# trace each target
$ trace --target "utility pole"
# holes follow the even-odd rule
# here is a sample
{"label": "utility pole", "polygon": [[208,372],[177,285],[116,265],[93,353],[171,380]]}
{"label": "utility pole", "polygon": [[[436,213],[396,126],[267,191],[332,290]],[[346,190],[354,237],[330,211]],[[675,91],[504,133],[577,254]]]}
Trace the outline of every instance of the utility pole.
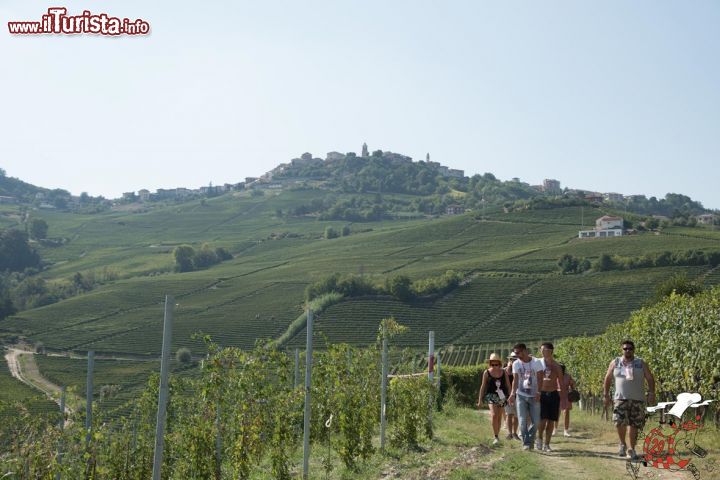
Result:
{"label": "utility pole", "polygon": [[152,478],[154,480],[160,480],[163,460],[164,440],[164,432],[166,417],[168,396],[169,392],[169,369],[171,342],[172,322],[174,302],[174,298],[170,295],[166,295],[164,317],[161,368],[156,429]]}

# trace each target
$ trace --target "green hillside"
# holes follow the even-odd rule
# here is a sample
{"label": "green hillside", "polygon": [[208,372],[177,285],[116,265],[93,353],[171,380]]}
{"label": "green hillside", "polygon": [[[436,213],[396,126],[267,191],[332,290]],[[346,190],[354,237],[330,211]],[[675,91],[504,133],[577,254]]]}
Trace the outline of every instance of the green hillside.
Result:
{"label": "green hillside", "polygon": [[29,412],[36,414],[54,414],[58,412],[58,406],[50,399],[29,386],[12,377],[7,364],[4,360],[0,364],[0,421],[4,415],[18,415],[18,408],[27,408]]}
{"label": "green hillside", "polygon": [[[348,299],[322,312],[316,326],[329,340],[365,344],[373,341],[379,320],[391,314],[411,328],[398,342],[412,347],[424,344],[428,329],[435,329],[439,344],[467,344],[513,340],[519,331],[526,338],[600,332],[652,298],[656,284],[680,271],[694,278],[707,272],[708,266],[652,268],[560,276],[557,267],[558,258],[567,253],[592,260],[604,254],[635,256],[666,251],[720,250],[720,233],[706,228],[666,227],[662,234],[651,232],[607,240],[577,240],[581,217],[586,225],[605,212],[600,208],[573,207],[513,212],[490,206],[483,215],[425,216],[409,219],[405,216],[372,222],[321,221],[316,215],[284,215],[292,206],[351,197],[346,194],[318,189],[288,189],[259,195],[244,191],[183,203],[125,204],[111,211],[91,215],[56,211],[32,211],[32,216],[48,221],[49,237],[63,241],[34,244],[49,267],[39,274],[49,282],[67,279],[79,272],[105,279],[91,291],[39,308],[29,309],[0,322],[2,331],[26,336],[31,342],[42,341],[48,349],[156,355],[160,352],[163,296],[170,293],[176,298],[174,347],[188,346],[197,354],[205,348],[192,334],[202,332],[221,344],[250,348],[258,339],[279,337],[302,312],[306,285],[333,272],[360,274],[377,283],[398,274],[420,279],[452,269],[463,272],[472,280],[444,297],[405,302],[389,297]],[[199,248],[203,243],[228,249],[235,258],[204,270],[175,274],[172,249],[183,243]],[[332,239],[322,238],[327,226],[340,231],[349,224],[351,235]],[[708,285],[720,282],[716,271],[700,279]],[[303,330],[290,340],[290,347],[302,344]],[[407,203],[412,195],[385,195]],[[7,219],[12,215],[12,206],[5,206]]]}

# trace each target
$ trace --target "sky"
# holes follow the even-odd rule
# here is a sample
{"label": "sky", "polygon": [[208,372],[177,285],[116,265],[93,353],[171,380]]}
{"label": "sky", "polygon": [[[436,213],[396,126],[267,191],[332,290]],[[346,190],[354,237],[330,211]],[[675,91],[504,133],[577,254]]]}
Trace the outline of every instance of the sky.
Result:
{"label": "sky", "polygon": [[[720,87],[720,1],[482,1],[366,0],[215,2],[70,1],[45,3],[32,0],[0,0],[0,166],[10,175],[40,186],[115,198],[128,191],[232,183],[260,174],[307,151],[323,159],[328,151],[360,152],[362,146],[406,154],[420,161],[428,152],[433,160],[471,174],[490,172],[505,181],[515,177],[535,185],[550,177],[571,188],[662,197],[668,192],[687,194],[710,208],[720,208]],[[9,34],[7,21],[38,20],[52,6],[65,6],[72,15],[83,11],[149,21],[152,32],[146,36],[47,35],[25,36]]]}

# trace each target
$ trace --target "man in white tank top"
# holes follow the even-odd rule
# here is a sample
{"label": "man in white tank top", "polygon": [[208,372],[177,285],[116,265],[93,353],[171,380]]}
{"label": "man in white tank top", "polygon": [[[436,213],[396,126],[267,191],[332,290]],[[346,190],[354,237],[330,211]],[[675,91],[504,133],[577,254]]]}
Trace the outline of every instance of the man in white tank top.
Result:
{"label": "man in white tank top", "polygon": [[[623,355],[610,362],[604,381],[604,403],[607,407],[610,403],[610,389],[613,379],[615,380],[615,390],[613,416],[613,421],[616,426],[620,442],[619,455],[628,457],[633,460],[637,459],[636,448],[638,431],[643,428],[645,421],[645,381],[647,381],[648,389],[647,401],[654,405],[655,401],[655,380],[646,362],[639,358],[634,356],[634,342],[627,340],[622,343]],[[629,426],[630,448],[628,451],[626,444],[626,431]]]}

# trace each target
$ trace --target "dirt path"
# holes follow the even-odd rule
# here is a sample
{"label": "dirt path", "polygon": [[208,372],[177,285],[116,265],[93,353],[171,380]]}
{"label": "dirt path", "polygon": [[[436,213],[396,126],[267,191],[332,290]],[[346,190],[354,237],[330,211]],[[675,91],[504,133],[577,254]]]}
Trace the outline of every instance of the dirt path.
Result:
{"label": "dirt path", "polygon": [[[40,372],[34,357],[34,353],[29,351],[16,348],[8,348],[5,358],[10,372],[13,377],[33,388],[40,391],[45,394],[56,403],[60,403],[61,388],[43,377]],[[65,411],[68,416],[73,412],[70,407],[66,402]]]}
{"label": "dirt path", "polygon": [[[717,458],[717,449],[712,449],[706,459],[692,459],[698,470],[699,478],[687,470],[669,471],[650,467],[618,456],[618,442],[613,424],[583,413],[572,424],[571,437],[564,437],[560,429],[560,436],[553,436],[551,444],[553,451],[546,453],[535,451],[523,452],[521,442],[514,440],[506,440],[504,426],[501,431],[501,443],[497,446],[491,446],[489,432],[484,419],[480,421],[480,444],[470,445],[457,444],[447,437],[448,431],[435,447],[444,450],[443,455],[429,460],[430,451],[426,450],[415,458],[396,463],[390,462],[377,478],[381,480],[401,479],[414,480],[443,480],[497,478],[504,480],[520,478],[550,479],[615,480],[659,479],[664,480],[705,480],[720,478],[720,463],[708,459]],[[489,412],[484,410],[479,413],[486,418]]]}
{"label": "dirt path", "polygon": [[[587,431],[582,431],[569,438],[560,437],[553,440],[553,452],[538,454],[543,456],[542,464],[548,473],[557,472],[563,472],[564,478],[593,479],[601,480],[610,479],[632,479],[631,469],[635,470],[636,478],[670,479],[687,480],[694,478],[688,470],[674,471],[667,471],[645,466],[639,462],[631,462],[617,455],[618,444],[617,439],[612,437],[612,426],[608,423],[609,435],[589,435]],[[702,474],[700,478],[714,478]]]}

